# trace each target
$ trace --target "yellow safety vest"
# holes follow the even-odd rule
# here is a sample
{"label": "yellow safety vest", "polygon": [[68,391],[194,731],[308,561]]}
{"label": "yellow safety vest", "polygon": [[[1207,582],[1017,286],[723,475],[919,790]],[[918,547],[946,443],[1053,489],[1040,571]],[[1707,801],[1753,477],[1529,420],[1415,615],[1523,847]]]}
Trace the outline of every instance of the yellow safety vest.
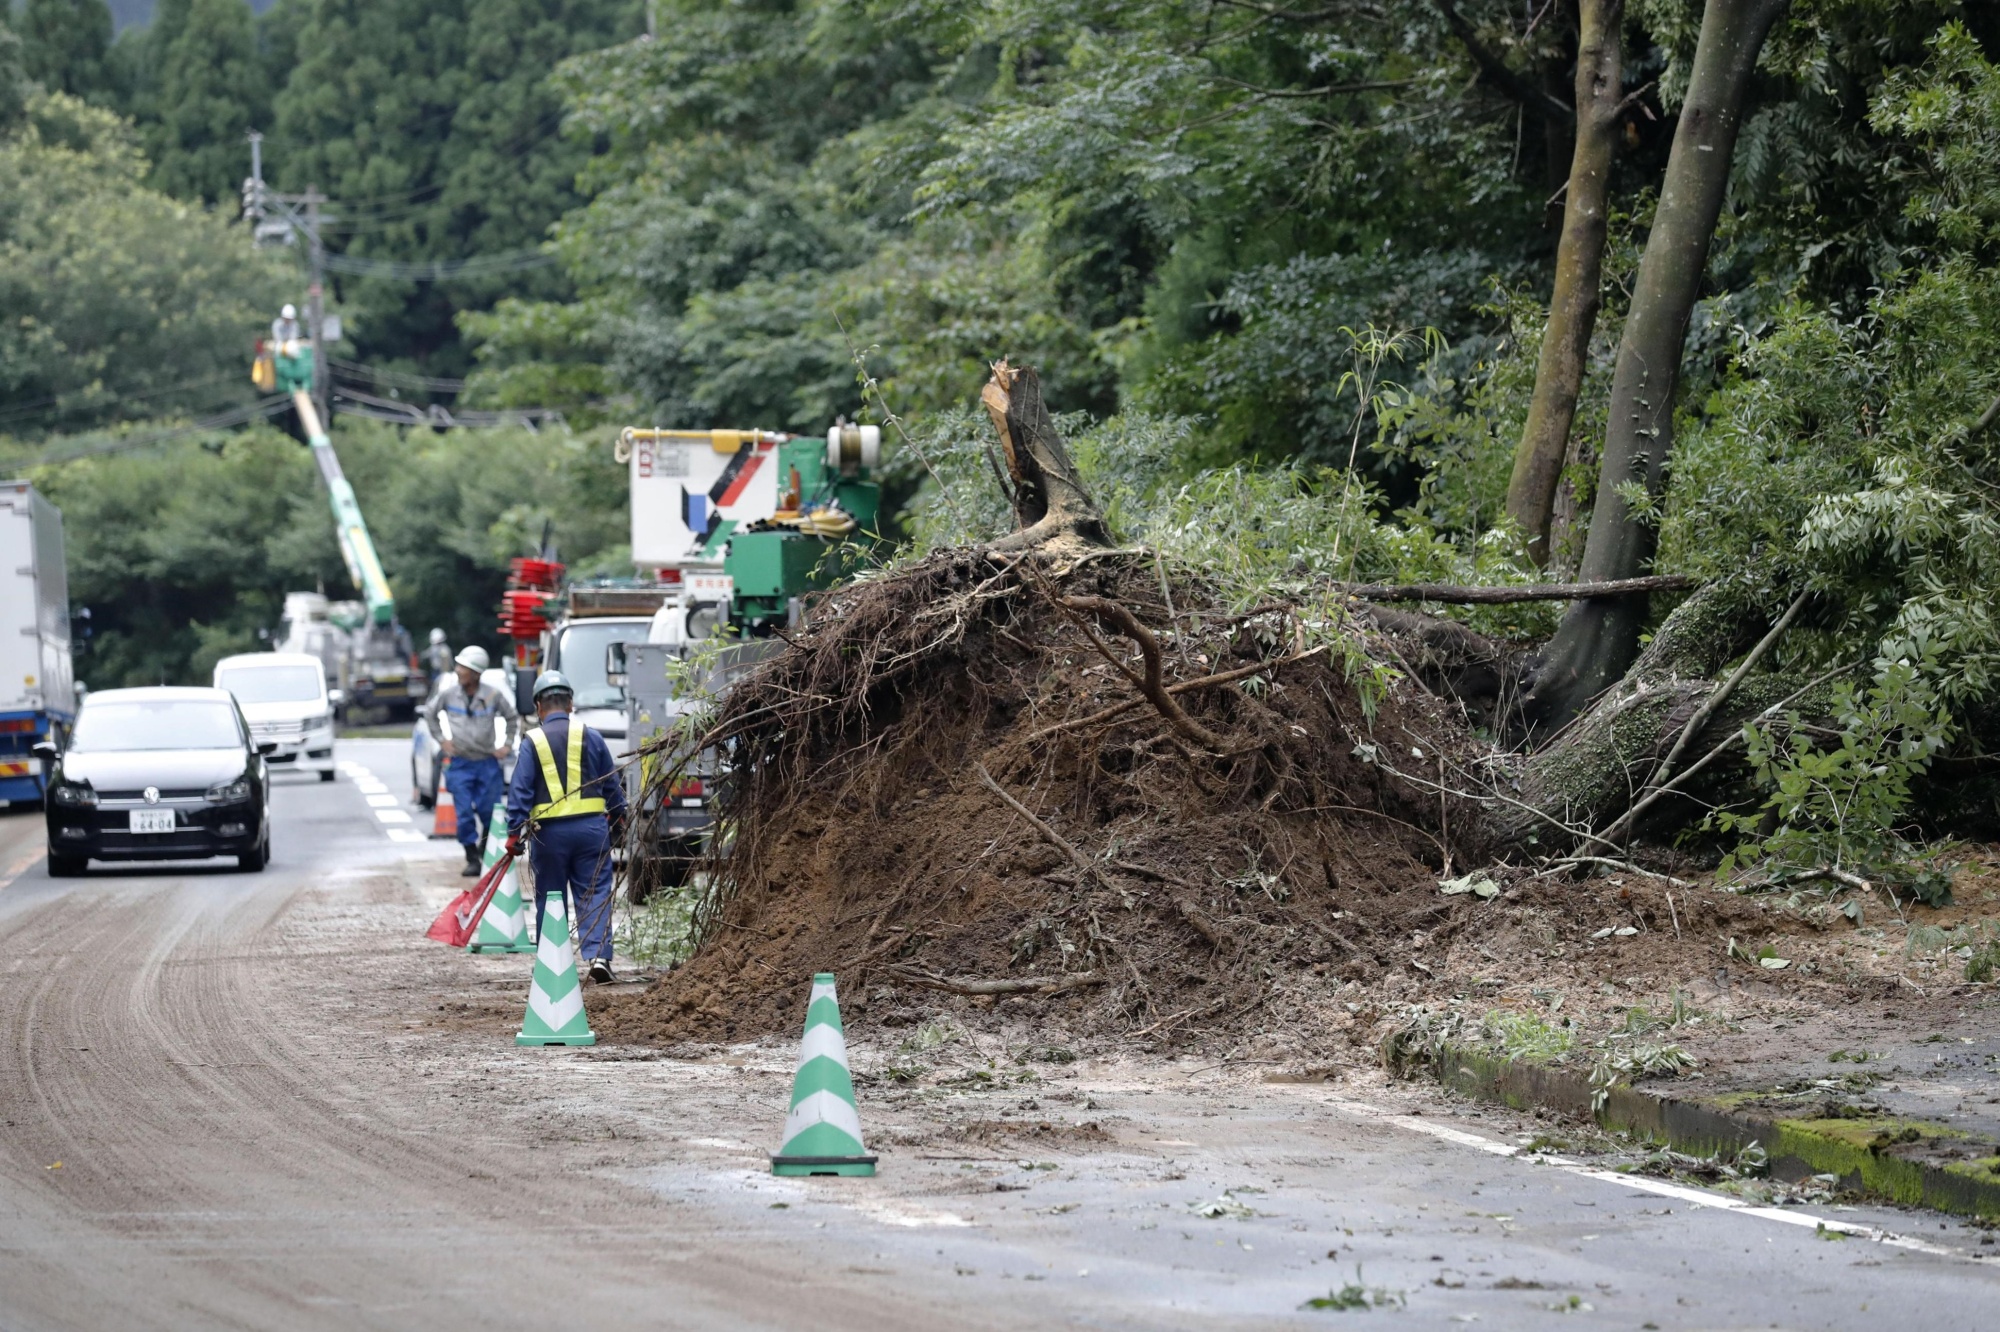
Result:
{"label": "yellow safety vest", "polygon": [[584,725],[572,717],[569,722],[566,767],[577,788],[566,790],[554,760],[552,745],[543,729],[537,728],[528,734],[527,739],[538,759],[550,800],[532,807],[530,819],[539,820],[605,812],[607,803],[600,797],[586,797],[580,794]]}

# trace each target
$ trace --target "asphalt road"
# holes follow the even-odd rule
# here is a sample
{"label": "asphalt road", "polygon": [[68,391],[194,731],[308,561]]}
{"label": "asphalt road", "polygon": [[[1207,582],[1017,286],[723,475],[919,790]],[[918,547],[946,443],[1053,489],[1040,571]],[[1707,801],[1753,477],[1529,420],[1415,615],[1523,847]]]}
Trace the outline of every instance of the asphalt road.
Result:
{"label": "asphalt road", "polygon": [[[777,1181],[761,1165],[786,1103],[789,1051],[772,1043],[681,1061],[633,1050],[517,1050],[509,1039],[526,995],[527,957],[466,957],[421,941],[422,926],[457,887],[454,846],[424,839],[427,818],[407,806],[404,748],[396,741],[346,741],[339,783],[285,780],[275,795],[274,865],[259,875],[208,864],[94,870],[83,881],[47,879],[38,813],[0,812],[0,1328],[551,1328],[559,1321],[614,1328],[1254,1328],[1361,1318],[1436,1327],[1991,1328],[2000,1324],[2000,1268],[1979,1232],[1925,1213],[1753,1206],[1721,1195],[1514,1151],[1527,1126],[1398,1086],[1259,1085],[1193,1062],[1101,1060],[915,1094],[872,1075],[894,1051],[854,1031],[864,1119],[884,1160],[877,1180]],[[1045,1148],[1032,1144],[1035,1120],[1058,1130]],[[1368,1308],[1301,1308],[1315,1296]]]}

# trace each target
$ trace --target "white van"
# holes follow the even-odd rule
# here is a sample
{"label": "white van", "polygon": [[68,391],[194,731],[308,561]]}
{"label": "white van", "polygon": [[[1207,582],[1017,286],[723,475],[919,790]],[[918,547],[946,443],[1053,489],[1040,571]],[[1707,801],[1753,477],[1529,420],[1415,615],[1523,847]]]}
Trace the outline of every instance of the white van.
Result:
{"label": "white van", "polygon": [[335,780],[332,707],[322,663],[318,657],[302,653],[273,652],[230,656],[216,663],[213,685],[233,693],[256,741],[274,741],[278,747],[266,760],[273,772],[313,768],[323,783]]}

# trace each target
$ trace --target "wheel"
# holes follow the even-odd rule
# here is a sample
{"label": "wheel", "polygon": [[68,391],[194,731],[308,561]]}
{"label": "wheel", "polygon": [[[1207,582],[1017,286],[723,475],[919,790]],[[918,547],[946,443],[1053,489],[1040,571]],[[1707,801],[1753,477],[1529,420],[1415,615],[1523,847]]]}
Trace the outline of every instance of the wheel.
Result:
{"label": "wheel", "polygon": [[86,870],[87,858],[64,856],[51,853],[47,859],[49,877],[82,877]]}
{"label": "wheel", "polygon": [[239,870],[246,872],[261,872],[269,864],[270,854],[268,830],[254,851],[237,856]]}
{"label": "wheel", "polygon": [[319,772],[319,780],[323,783],[328,783],[333,782],[336,778],[336,772],[330,768]]}

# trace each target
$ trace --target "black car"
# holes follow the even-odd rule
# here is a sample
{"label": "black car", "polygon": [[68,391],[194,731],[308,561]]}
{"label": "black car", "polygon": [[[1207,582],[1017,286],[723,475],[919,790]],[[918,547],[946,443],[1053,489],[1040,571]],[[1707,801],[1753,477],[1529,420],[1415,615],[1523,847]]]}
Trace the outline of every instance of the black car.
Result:
{"label": "black car", "polygon": [[255,742],[233,696],[223,689],[162,687],[106,690],[90,694],[82,704],[65,751],[44,743],[34,751],[49,764],[46,804],[49,874],[60,877],[82,874],[88,860],[188,859],[235,855],[242,870],[263,870],[269,859],[268,776],[264,759],[276,742]]}

